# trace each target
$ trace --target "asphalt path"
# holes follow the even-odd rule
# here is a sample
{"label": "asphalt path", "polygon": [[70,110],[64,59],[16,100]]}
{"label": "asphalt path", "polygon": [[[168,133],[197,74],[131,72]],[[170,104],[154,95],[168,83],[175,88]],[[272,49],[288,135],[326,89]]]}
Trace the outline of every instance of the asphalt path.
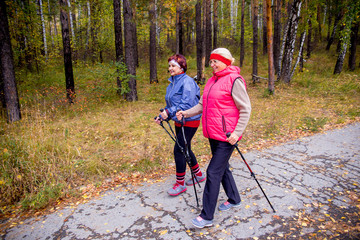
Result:
{"label": "asphalt path", "polygon": [[[202,208],[197,208],[193,187],[188,187],[186,192],[176,197],[170,197],[166,192],[174,180],[172,176],[155,183],[145,183],[138,187],[127,186],[108,191],[100,196],[85,203],[68,206],[48,215],[28,219],[17,225],[7,229],[2,239],[158,239],[324,239],[360,239],[359,197],[360,165],[359,161],[360,139],[360,122],[342,128],[303,138],[260,151],[253,151],[243,154],[277,213],[273,212],[257,184],[238,154],[234,153],[230,162],[242,199],[240,207],[224,212],[216,210],[213,227],[198,229],[191,225],[191,219],[197,216]],[[219,196],[219,204],[227,199],[222,189]],[[196,187],[201,202],[204,183],[201,183],[202,188]]]}

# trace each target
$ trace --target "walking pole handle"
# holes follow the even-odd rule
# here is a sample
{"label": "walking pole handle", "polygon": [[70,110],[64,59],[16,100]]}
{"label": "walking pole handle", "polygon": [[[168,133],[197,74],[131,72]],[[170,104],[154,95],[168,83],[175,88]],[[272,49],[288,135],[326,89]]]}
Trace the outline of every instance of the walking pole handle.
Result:
{"label": "walking pole handle", "polygon": [[[231,135],[231,132],[226,132],[226,136],[228,139]],[[233,145],[236,147],[237,147],[237,142]]]}
{"label": "walking pole handle", "polygon": [[[185,124],[185,120],[183,114],[181,120],[179,120],[181,125],[183,126]],[[178,109],[176,112],[182,111],[182,109]]]}

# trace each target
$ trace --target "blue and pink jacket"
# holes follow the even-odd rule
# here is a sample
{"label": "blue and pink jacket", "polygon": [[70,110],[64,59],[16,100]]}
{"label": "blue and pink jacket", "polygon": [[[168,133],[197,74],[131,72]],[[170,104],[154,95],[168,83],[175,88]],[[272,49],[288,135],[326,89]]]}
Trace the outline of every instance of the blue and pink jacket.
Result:
{"label": "blue and pink jacket", "polygon": [[[175,76],[173,76],[168,79],[170,83],[167,88],[165,97],[166,105],[165,109],[170,118],[175,121],[175,124],[180,124],[176,117],[176,112],[179,110],[185,110],[189,109],[198,104],[200,97],[200,89],[196,82],[190,77],[185,73]],[[198,127],[200,123],[201,114],[188,118],[186,120],[185,126],[194,127]]]}

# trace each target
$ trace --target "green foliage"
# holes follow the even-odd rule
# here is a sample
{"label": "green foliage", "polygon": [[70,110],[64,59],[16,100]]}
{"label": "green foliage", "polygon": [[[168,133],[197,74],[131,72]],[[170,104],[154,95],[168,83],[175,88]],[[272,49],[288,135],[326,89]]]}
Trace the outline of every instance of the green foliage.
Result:
{"label": "green foliage", "polygon": [[360,9],[360,2],[356,0],[347,0],[345,1],[341,1],[341,3],[338,7],[345,10],[344,15],[344,16],[341,21],[342,29],[340,32],[340,38],[343,43],[341,47],[343,51],[344,46],[349,44],[350,42],[350,37],[352,24],[357,22],[359,21]]}
{"label": "green foliage", "polygon": [[121,83],[121,89],[118,89],[119,92],[120,90],[120,94],[123,95],[129,92],[130,90],[128,83],[131,77],[136,79],[136,76],[129,74],[127,74],[127,67],[125,63],[121,62],[116,62],[115,64],[116,70],[117,68],[116,75],[117,77]]}

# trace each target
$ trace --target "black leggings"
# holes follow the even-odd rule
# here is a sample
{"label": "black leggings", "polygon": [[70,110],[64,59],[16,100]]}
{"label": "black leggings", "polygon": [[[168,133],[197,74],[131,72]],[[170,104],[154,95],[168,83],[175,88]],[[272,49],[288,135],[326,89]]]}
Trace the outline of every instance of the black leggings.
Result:
{"label": "black leggings", "polygon": [[[175,143],[174,150],[174,155],[176,167],[176,172],[178,173],[182,173],[186,172],[186,160],[184,155],[181,151],[177,143]],[[189,153],[191,160],[191,166],[195,166],[197,163],[196,157],[195,156],[191,149],[191,141],[196,132],[198,128],[188,127],[184,127],[184,131],[189,151]],[[182,131],[181,127],[179,127],[175,126],[176,135],[179,143],[183,148],[185,152],[185,145]]]}

